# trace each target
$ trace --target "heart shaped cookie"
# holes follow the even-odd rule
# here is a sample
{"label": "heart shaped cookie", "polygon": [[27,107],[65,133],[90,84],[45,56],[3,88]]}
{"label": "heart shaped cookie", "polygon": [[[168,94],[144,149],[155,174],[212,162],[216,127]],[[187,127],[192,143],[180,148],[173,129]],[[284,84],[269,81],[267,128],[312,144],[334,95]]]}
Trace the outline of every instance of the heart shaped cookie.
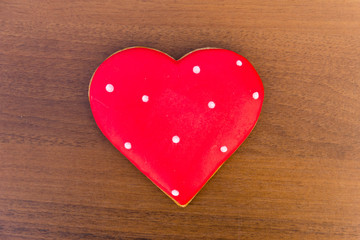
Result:
{"label": "heart shaped cookie", "polygon": [[226,49],[198,49],[177,60],[159,51],[147,48],[133,47],[114,53],[101,64],[93,75],[89,89],[89,100],[95,120],[100,129],[116,148],[121,152],[143,173],[157,186],[180,206],[186,206],[221,166],[248,136],[255,125],[260,113],[264,95],[262,83],[253,66],[242,56]]}

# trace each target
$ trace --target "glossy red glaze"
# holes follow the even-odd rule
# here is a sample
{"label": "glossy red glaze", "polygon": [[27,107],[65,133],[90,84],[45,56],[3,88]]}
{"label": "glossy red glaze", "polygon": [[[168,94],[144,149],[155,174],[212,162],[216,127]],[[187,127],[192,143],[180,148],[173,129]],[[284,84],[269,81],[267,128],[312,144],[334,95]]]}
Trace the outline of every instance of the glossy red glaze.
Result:
{"label": "glossy red glaze", "polygon": [[[222,49],[202,49],[194,51],[179,60],[175,60],[162,52],[151,49],[135,47],[123,50],[112,55],[101,64],[93,75],[89,91],[90,104],[96,122],[103,133],[112,143],[121,152],[142,172],[163,191],[181,206],[186,206],[218,169],[242,143],[252,130],[259,116],[264,96],[263,85],[253,66],[243,57],[231,51]],[[173,140],[174,135],[181,140],[175,144]]]}

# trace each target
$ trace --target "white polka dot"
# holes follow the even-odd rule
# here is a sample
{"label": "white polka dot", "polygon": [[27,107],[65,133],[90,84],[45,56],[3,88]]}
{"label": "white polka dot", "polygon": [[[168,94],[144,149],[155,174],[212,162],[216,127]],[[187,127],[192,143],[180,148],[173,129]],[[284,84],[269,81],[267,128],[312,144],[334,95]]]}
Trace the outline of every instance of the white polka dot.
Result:
{"label": "white polka dot", "polygon": [[175,143],[179,143],[180,142],[180,138],[177,136],[173,136],[172,141]]}
{"label": "white polka dot", "polygon": [[143,103],[144,102],[148,102],[149,101],[149,97],[147,95],[143,95],[142,98]]}
{"label": "white polka dot", "polygon": [[126,142],[124,145],[125,148],[127,149],[131,149],[131,147],[132,147],[130,142]]}
{"label": "white polka dot", "polygon": [[208,104],[208,107],[212,109],[215,108],[215,103],[212,101],[211,100]]}
{"label": "white polka dot", "polygon": [[259,98],[259,93],[258,92],[254,92],[252,95],[252,96],[255,100]]}
{"label": "white polka dot", "polygon": [[174,196],[179,196],[179,191],[177,190],[172,190],[171,194]]}
{"label": "white polka dot", "polygon": [[200,73],[200,67],[198,66],[194,66],[193,68],[193,72],[196,74]]}
{"label": "white polka dot", "polygon": [[228,150],[226,146],[222,146],[220,149],[222,153],[223,152],[224,153],[228,151]]}
{"label": "white polka dot", "polygon": [[107,84],[106,87],[106,91],[109,92],[113,92],[114,90],[114,86],[111,84]]}
{"label": "white polka dot", "polygon": [[242,61],[238,60],[237,59],[236,65],[238,66],[242,66]]}

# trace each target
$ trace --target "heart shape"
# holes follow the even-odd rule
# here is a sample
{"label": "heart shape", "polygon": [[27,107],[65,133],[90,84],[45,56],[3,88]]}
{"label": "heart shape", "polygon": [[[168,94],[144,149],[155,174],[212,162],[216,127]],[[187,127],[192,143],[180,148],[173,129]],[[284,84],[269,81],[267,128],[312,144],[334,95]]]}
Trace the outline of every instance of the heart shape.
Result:
{"label": "heart shape", "polygon": [[262,83],[253,66],[243,57],[231,51],[223,49],[199,49],[188,54],[178,61],[157,50],[139,47],[133,47],[114,53],[101,64],[93,75],[89,89],[89,100],[95,120],[100,129],[116,148],[121,152],[157,186],[180,206],[186,206],[221,166],[235,151],[250,133],[255,125],[260,113],[264,95]]}

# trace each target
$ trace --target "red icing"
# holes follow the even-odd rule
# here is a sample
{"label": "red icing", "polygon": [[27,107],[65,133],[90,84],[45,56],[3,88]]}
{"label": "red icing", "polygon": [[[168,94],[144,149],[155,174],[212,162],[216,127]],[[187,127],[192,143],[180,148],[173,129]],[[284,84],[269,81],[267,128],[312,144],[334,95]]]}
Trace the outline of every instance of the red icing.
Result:
{"label": "red icing", "polygon": [[[91,108],[96,122],[103,133],[112,143],[121,152],[143,173],[178,204],[183,206],[188,204],[217,170],[248,136],[259,117],[264,95],[262,83],[253,66],[243,57],[231,51],[222,49],[203,49],[194,51],[177,61],[162,52],[146,48],[129,48],[114,54],[103,62],[95,72],[89,90]],[[177,144],[173,142],[174,135],[181,139]],[[209,108],[209,101],[215,102],[215,108]],[[144,95],[148,96],[148,102],[143,101]],[[199,66],[200,72],[196,74],[196,70],[195,66]]]}

